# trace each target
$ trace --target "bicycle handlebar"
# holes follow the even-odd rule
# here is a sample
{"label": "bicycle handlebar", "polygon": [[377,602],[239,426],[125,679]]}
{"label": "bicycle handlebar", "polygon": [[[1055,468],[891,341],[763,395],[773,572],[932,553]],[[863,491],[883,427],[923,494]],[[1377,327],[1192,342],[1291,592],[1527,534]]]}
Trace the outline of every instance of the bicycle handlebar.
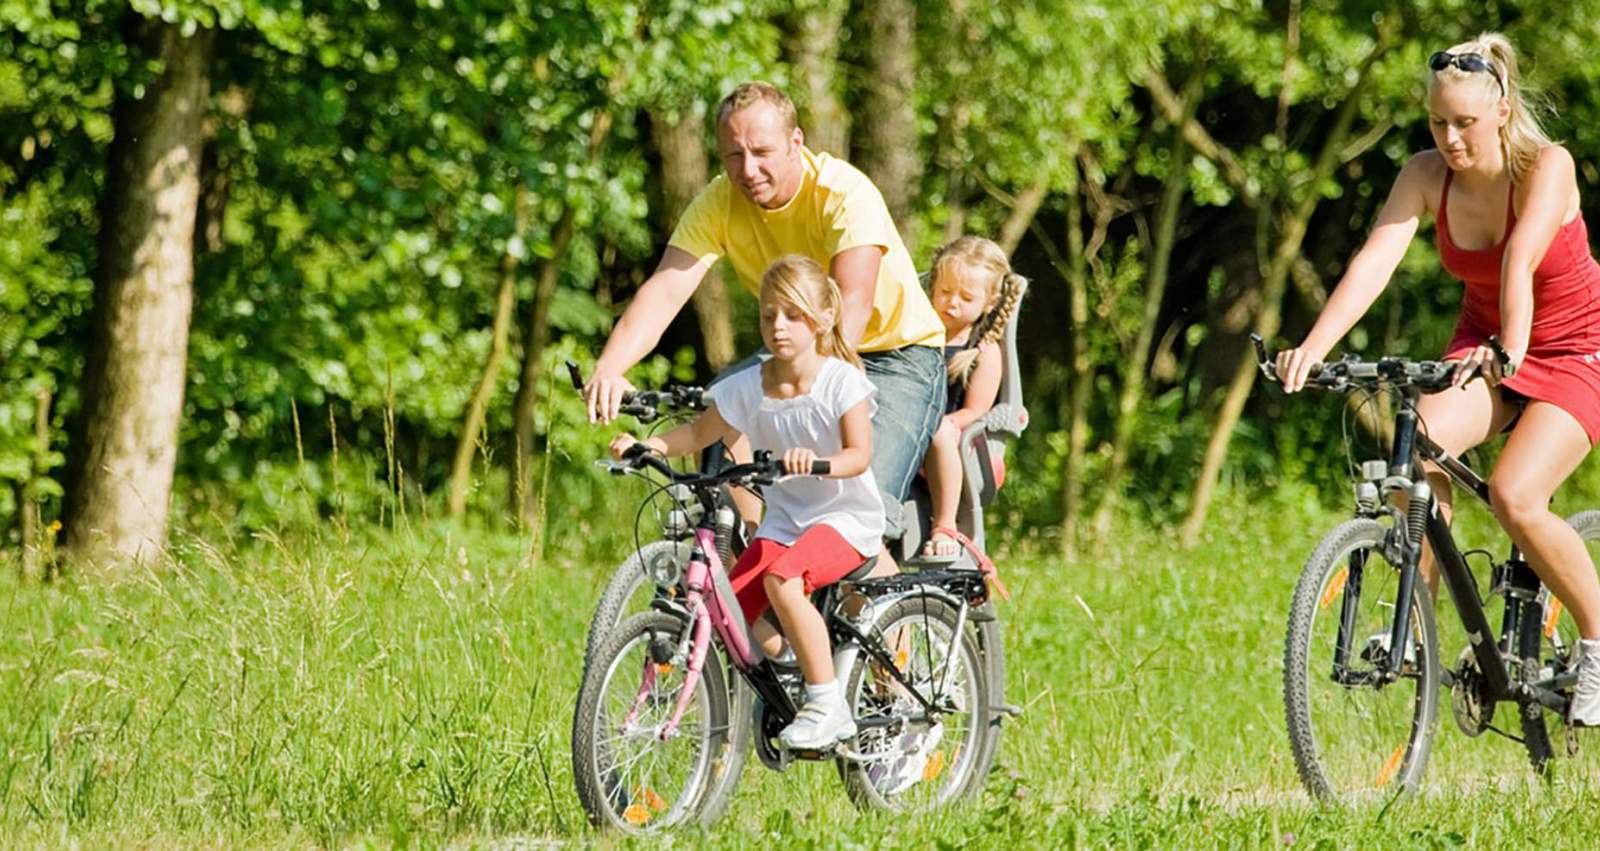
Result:
{"label": "bicycle handlebar", "polygon": [[[663,390],[653,391],[629,391],[624,394],[621,401],[620,412],[632,416],[641,423],[651,423],[665,413],[684,411],[704,411],[707,405],[704,399],[704,388],[686,385],[673,385]],[[581,392],[585,385],[579,365],[570,359],[564,362],[575,389]]]}
{"label": "bicycle handlebar", "polygon": [[[1386,357],[1373,361],[1364,361],[1350,353],[1339,360],[1312,365],[1308,373],[1307,387],[1339,391],[1354,386],[1367,387],[1384,384],[1416,387],[1424,392],[1436,392],[1451,387],[1463,362],[1430,360],[1416,361],[1404,358]],[[1260,336],[1252,333],[1250,339],[1256,350],[1259,368],[1267,380],[1282,384],[1275,367],[1276,353],[1269,352]],[[1503,369],[1510,359],[1496,337],[1491,336],[1484,343],[1491,349]]]}
{"label": "bicycle handlebar", "polygon": [[[757,451],[753,462],[731,466],[717,473],[684,473],[673,470],[662,456],[652,451],[643,443],[635,443],[624,451],[621,466],[612,468],[614,473],[621,474],[628,470],[647,467],[660,473],[675,483],[690,485],[746,484],[771,484],[788,475],[781,460],[774,459],[769,451]],[[812,461],[809,475],[826,476],[831,473],[831,462],[824,460]]]}

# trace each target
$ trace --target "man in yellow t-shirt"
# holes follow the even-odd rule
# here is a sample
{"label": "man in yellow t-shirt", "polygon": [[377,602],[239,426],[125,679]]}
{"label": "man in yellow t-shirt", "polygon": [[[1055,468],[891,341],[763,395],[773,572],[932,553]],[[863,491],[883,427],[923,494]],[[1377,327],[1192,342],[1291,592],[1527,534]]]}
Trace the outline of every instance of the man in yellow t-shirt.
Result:
{"label": "man in yellow t-shirt", "polygon": [[[686,209],[655,272],[641,287],[610,336],[584,393],[591,422],[606,422],[618,416],[622,394],[633,388],[622,375],[652,350],[717,258],[727,257],[744,286],[757,293],[762,273],[779,256],[791,253],[807,255],[823,265],[839,285],[843,299],[842,326],[847,339],[857,346],[877,393],[878,409],[873,421],[873,473],[884,495],[889,539],[901,535],[900,508],[944,409],[947,383],[943,351],[943,326],[919,283],[913,262],[877,189],[863,173],[842,160],[806,149],[792,101],[770,84],[750,81],[739,86],[718,105],[717,140],[724,168]],[[730,369],[754,364],[753,358]]]}

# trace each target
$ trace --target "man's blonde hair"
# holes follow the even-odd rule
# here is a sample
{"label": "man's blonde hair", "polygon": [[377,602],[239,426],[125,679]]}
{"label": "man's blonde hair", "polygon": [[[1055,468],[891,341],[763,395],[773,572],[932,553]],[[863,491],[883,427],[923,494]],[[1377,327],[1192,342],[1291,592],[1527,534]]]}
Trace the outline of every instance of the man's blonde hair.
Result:
{"label": "man's blonde hair", "polygon": [[717,123],[719,127],[733,114],[759,102],[765,102],[778,110],[784,121],[786,131],[793,131],[798,125],[796,107],[790,98],[773,84],[760,80],[744,82],[738,85],[719,103],[717,114]]}

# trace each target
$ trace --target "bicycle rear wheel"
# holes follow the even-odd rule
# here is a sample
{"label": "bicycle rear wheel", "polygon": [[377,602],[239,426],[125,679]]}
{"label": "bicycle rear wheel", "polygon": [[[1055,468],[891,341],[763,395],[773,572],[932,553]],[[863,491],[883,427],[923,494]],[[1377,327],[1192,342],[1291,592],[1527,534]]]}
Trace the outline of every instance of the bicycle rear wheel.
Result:
{"label": "bicycle rear wheel", "polygon": [[614,629],[598,647],[579,694],[572,739],[574,777],[580,801],[594,825],[634,833],[650,832],[703,817],[705,796],[727,770],[732,747],[727,686],[715,652],[708,658],[674,737],[664,742],[659,737],[672,715],[686,681],[687,665],[660,660],[673,652],[686,626],[678,617],[652,612],[633,616]]}
{"label": "bicycle rear wheel", "polygon": [[1285,648],[1284,698],[1288,730],[1298,772],[1309,793],[1322,801],[1346,803],[1417,787],[1425,770],[1436,725],[1440,671],[1434,609],[1425,586],[1419,580],[1412,596],[1409,635],[1400,679],[1386,684],[1376,674],[1389,652],[1388,643],[1397,603],[1399,567],[1385,559],[1383,545],[1390,528],[1374,519],[1357,518],[1340,525],[1324,538],[1306,563],[1294,593]]}
{"label": "bicycle rear wheel", "polygon": [[926,699],[947,709],[930,724],[919,701],[883,666],[862,652],[846,677],[845,696],[861,729],[852,746],[858,759],[842,758],[836,762],[851,798],[862,810],[911,811],[929,808],[980,792],[993,754],[989,739],[997,730],[989,725],[989,692],[984,665],[970,625],[957,632],[958,608],[932,595],[915,595],[891,602],[874,629],[901,675]]}
{"label": "bicycle rear wheel", "polygon": [[[1534,769],[1550,779],[1582,783],[1589,789],[1600,780],[1600,730],[1570,728],[1563,716],[1538,704],[1528,704],[1521,707],[1520,715],[1525,746]],[[1546,587],[1541,589],[1536,605],[1524,621],[1519,640],[1519,654],[1530,679],[1543,680],[1574,672],[1578,663],[1578,629],[1570,612]],[[1600,511],[1591,510],[1572,515],[1567,522],[1579,535],[1592,559],[1600,558]],[[1559,692],[1570,697],[1572,688],[1568,685]]]}

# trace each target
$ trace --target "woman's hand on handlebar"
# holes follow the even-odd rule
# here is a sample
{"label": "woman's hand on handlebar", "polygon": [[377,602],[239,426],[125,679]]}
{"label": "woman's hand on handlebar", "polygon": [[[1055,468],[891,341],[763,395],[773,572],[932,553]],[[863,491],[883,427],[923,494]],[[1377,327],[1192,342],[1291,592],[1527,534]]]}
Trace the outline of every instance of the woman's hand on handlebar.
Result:
{"label": "woman's hand on handlebar", "polygon": [[1292,393],[1303,389],[1312,369],[1320,363],[1325,354],[1316,354],[1304,346],[1279,351],[1276,356],[1275,368],[1285,393]]}
{"label": "woman's hand on handlebar", "polygon": [[1491,340],[1482,345],[1477,346],[1460,359],[1460,365],[1456,370],[1452,379],[1452,388],[1461,388],[1480,374],[1492,387],[1515,374],[1524,356],[1523,352],[1515,352],[1498,347],[1497,341]]}
{"label": "woman's hand on handlebar", "polygon": [[582,393],[586,403],[590,424],[608,423],[617,418],[625,395],[635,390],[632,384],[620,375],[611,375],[597,371],[583,388]]}

